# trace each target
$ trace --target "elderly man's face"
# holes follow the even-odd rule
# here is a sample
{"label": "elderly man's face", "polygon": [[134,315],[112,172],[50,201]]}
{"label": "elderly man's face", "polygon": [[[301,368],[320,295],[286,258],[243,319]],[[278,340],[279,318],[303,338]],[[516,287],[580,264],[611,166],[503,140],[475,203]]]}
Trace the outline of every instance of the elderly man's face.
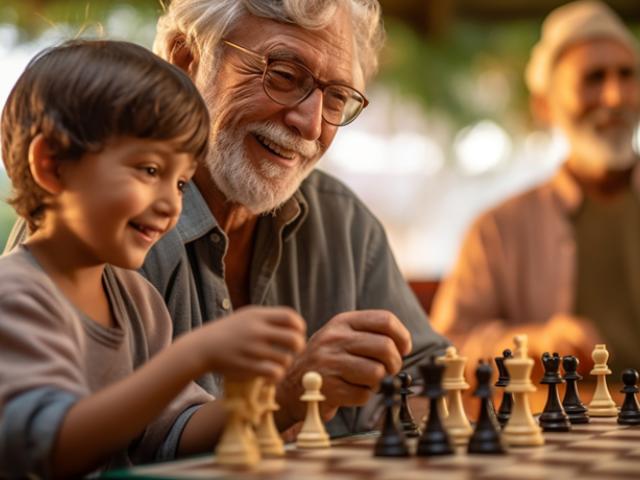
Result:
{"label": "elderly man's face", "polygon": [[[316,89],[301,103],[293,107],[286,107],[271,100],[263,90],[259,62],[246,53],[225,46],[217,71],[212,74],[198,72],[196,82],[208,105],[213,119],[212,132],[212,148],[207,165],[215,183],[229,201],[240,203],[256,214],[275,209],[292,195],[331,143],[338,129],[322,120],[322,92]],[[362,78],[354,71],[353,38],[348,12],[339,11],[331,25],[322,30],[312,31],[251,16],[244,19],[225,39],[259,53],[303,63],[320,81],[344,83],[363,90]]]}
{"label": "elderly man's face", "polygon": [[637,68],[638,59],[630,50],[616,40],[598,39],[579,43],[568,48],[559,59],[553,73],[548,100],[552,122],[563,130],[567,136],[572,150],[570,162],[586,173],[600,173],[607,170],[628,168],[635,160],[632,148],[633,135],[640,113],[640,87]]}

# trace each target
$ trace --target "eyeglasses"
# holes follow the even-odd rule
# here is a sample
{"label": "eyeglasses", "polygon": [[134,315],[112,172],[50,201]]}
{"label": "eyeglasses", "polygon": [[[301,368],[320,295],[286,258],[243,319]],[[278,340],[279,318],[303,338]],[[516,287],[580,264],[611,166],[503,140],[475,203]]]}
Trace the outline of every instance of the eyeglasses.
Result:
{"label": "eyeglasses", "polygon": [[302,64],[280,59],[270,59],[267,55],[263,55],[226,40],[222,40],[225,44],[252,56],[263,64],[262,85],[267,96],[276,103],[289,107],[294,107],[308,98],[315,89],[319,88],[323,94],[322,119],[333,126],[343,126],[352,122],[369,103],[365,96],[350,86],[338,83],[325,83],[315,78],[311,71]]}

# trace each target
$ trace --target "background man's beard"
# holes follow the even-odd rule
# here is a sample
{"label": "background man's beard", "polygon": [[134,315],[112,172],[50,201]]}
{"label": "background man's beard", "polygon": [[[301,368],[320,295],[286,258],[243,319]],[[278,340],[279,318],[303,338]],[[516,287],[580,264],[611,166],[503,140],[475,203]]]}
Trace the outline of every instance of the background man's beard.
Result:
{"label": "background man's beard", "polygon": [[237,203],[242,205],[255,214],[274,212],[292,196],[313,168],[315,162],[305,159],[292,174],[291,169],[268,161],[261,162],[257,168],[251,162],[245,150],[244,139],[251,129],[251,125],[241,129],[231,127],[218,132],[217,136],[211,139],[210,147],[206,162],[209,171],[216,185],[224,195],[229,202]]}
{"label": "background man's beard", "polygon": [[634,131],[637,124],[637,117],[624,113],[624,124],[602,133],[598,132],[596,126],[598,121],[597,116],[603,112],[594,112],[590,117],[582,121],[580,125],[572,125],[570,129],[565,129],[572,151],[572,159],[575,166],[588,173],[599,173],[609,170],[624,170],[633,166],[637,160],[637,156],[633,149],[633,141]]}

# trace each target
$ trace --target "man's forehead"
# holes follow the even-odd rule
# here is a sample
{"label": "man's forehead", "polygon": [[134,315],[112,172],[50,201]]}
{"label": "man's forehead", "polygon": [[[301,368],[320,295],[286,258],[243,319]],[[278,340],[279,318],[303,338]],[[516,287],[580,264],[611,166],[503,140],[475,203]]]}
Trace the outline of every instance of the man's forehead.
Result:
{"label": "man's forehead", "polygon": [[[599,66],[605,67],[610,64],[616,64],[623,63],[632,66],[637,66],[640,61],[638,53],[633,51],[625,44],[617,39],[605,37],[597,37],[599,38],[586,39],[572,44],[566,47],[559,56],[555,63],[556,69],[560,66],[568,70],[581,66],[585,69],[592,68],[596,68]],[[573,72],[577,74],[581,72],[577,71]]]}
{"label": "man's forehead", "polygon": [[282,52],[291,55],[327,81],[340,80],[351,83],[362,76],[354,72],[355,57],[354,52],[354,40],[349,13],[342,11],[338,11],[330,23],[324,28],[311,30],[303,28],[297,25],[287,24],[249,15],[241,21],[239,25],[230,32],[229,38],[247,47],[262,53]]}

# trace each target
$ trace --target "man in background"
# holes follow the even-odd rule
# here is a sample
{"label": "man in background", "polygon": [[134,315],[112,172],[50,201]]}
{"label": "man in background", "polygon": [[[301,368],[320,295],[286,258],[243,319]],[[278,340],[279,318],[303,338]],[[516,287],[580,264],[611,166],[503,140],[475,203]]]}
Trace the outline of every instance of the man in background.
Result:
{"label": "man in background", "polygon": [[544,22],[540,42],[534,47],[526,72],[526,82],[531,94],[531,104],[535,116],[563,134],[569,145],[568,157],[553,178],[539,187],[510,199],[481,216],[472,226],[465,239],[456,265],[435,299],[433,314],[434,328],[444,333],[471,358],[493,356],[511,345],[515,333],[528,333],[531,354],[538,356],[545,351],[577,355],[591,363],[590,354],[596,342],[606,342],[616,369],[636,364],[640,332],[640,169],[636,168],[638,158],[633,149],[633,138],[640,114],[639,53],[637,41],[609,7],[598,1],[579,1],[557,8]]}

